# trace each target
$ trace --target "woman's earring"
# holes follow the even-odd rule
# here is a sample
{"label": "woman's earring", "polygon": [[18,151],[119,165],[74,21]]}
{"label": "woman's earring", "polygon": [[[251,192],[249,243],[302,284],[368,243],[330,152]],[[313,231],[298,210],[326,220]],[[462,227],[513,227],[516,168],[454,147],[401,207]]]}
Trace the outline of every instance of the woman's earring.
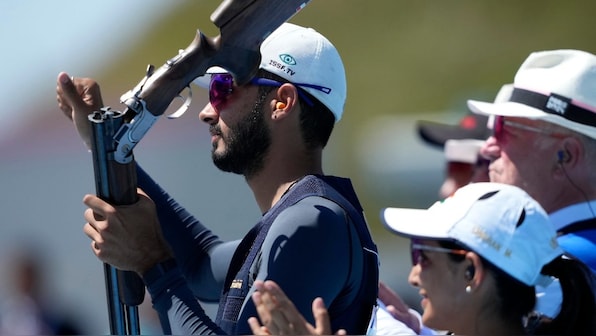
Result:
{"label": "woman's earring", "polygon": [[469,294],[470,293],[472,292],[472,289],[470,285],[468,285],[467,287],[466,285],[465,292]]}

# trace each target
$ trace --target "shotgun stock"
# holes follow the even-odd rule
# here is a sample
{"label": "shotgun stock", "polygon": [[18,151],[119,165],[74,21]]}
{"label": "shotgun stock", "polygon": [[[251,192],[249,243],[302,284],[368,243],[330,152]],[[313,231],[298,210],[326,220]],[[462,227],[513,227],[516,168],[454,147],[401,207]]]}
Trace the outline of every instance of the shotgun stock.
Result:
{"label": "shotgun stock", "polygon": [[216,65],[228,70],[240,85],[249,81],[257,71],[260,60],[260,45],[267,36],[308,4],[312,0],[224,0],[211,16],[211,19],[220,30],[220,34],[212,39],[206,36],[198,30],[193,40],[187,48],[181,51],[156,70],[152,64],[148,66],[145,77],[134,88],[123,95],[121,100],[127,107],[123,113],[133,120],[122,126],[127,129],[121,131],[115,158],[120,162],[126,162],[128,155],[159,117],[163,114],[174,99],[198,77],[204,75],[208,68]]}
{"label": "shotgun stock", "polygon": [[[137,180],[133,149],[155,122],[166,110],[173,100],[198,77],[203,75],[212,66],[219,66],[228,70],[239,84],[247,83],[257,71],[260,60],[260,45],[267,36],[308,4],[312,0],[224,0],[211,16],[211,20],[220,30],[220,35],[212,38],[207,37],[198,30],[194,39],[186,49],[182,50],[158,69],[149,64],[144,78],[131,90],[121,97],[121,102],[127,106],[123,113],[106,107],[88,116],[93,129],[92,148],[97,196],[117,206],[137,202]],[[110,328],[112,335],[140,335],[138,307],[142,302],[144,297],[144,283],[135,273],[117,270],[110,265],[104,264]]]}

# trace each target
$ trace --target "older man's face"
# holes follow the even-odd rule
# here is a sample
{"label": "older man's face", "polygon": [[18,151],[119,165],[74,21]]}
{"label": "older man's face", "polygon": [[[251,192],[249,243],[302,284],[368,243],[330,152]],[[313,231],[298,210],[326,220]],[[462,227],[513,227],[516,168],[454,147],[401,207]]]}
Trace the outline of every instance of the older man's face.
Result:
{"label": "older man's face", "polygon": [[543,207],[548,208],[550,186],[552,182],[552,172],[556,168],[557,160],[556,153],[558,149],[556,145],[562,135],[549,131],[546,122],[521,118],[503,117],[497,117],[493,126],[494,133],[486,142],[481,150],[481,155],[490,160],[489,171],[490,182],[498,182],[517,186],[523,189],[540,203]]}

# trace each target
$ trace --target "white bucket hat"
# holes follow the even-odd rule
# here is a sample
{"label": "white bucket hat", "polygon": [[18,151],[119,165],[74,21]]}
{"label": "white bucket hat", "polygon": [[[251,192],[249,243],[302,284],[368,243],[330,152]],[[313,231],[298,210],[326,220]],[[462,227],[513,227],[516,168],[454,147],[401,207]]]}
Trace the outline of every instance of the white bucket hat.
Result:
{"label": "white bucket hat", "polygon": [[563,50],[543,51],[531,53],[518,70],[515,76],[511,96],[506,102],[492,103],[468,100],[468,108],[475,113],[489,115],[496,115],[543,120],[555,124],[596,139],[596,56],[590,53],[578,50]]}
{"label": "white bucket hat", "polygon": [[427,210],[418,209],[388,208],[382,210],[381,217],[385,225],[390,231],[410,238],[448,240],[453,240],[465,246],[508,274],[527,285],[547,284],[549,278],[541,274],[542,267],[563,253],[557,244],[556,233],[547,214],[539,204],[520,188],[500,183],[479,182],[467,185],[459,189],[450,197],[441,202],[437,202]]}
{"label": "white bucket hat", "polygon": [[[297,86],[310,94],[327,107],[334,114],[336,123],[342,118],[347,93],[347,89],[344,65],[338,52],[332,43],[316,30],[285,22],[268,36],[261,45],[261,60],[259,68],[279,76],[294,84],[303,84],[314,85],[321,88],[315,88],[298,85]],[[208,87],[209,81],[209,76],[202,76],[193,81],[199,86]],[[207,74],[227,72],[218,66],[208,69]]]}

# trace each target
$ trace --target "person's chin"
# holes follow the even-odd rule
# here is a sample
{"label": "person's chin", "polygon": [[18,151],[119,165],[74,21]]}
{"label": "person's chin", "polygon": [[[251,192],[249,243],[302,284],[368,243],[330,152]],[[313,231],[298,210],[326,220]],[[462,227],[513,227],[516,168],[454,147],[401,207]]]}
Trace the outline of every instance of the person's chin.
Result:
{"label": "person's chin", "polygon": [[424,309],[423,307],[423,313],[421,317],[421,321],[424,326],[431,328],[436,328],[432,314],[428,309]]}
{"label": "person's chin", "polygon": [[221,139],[221,138],[212,142],[212,155],[218,157],[222,157],[226,155],[226,149],[225,145]]}

